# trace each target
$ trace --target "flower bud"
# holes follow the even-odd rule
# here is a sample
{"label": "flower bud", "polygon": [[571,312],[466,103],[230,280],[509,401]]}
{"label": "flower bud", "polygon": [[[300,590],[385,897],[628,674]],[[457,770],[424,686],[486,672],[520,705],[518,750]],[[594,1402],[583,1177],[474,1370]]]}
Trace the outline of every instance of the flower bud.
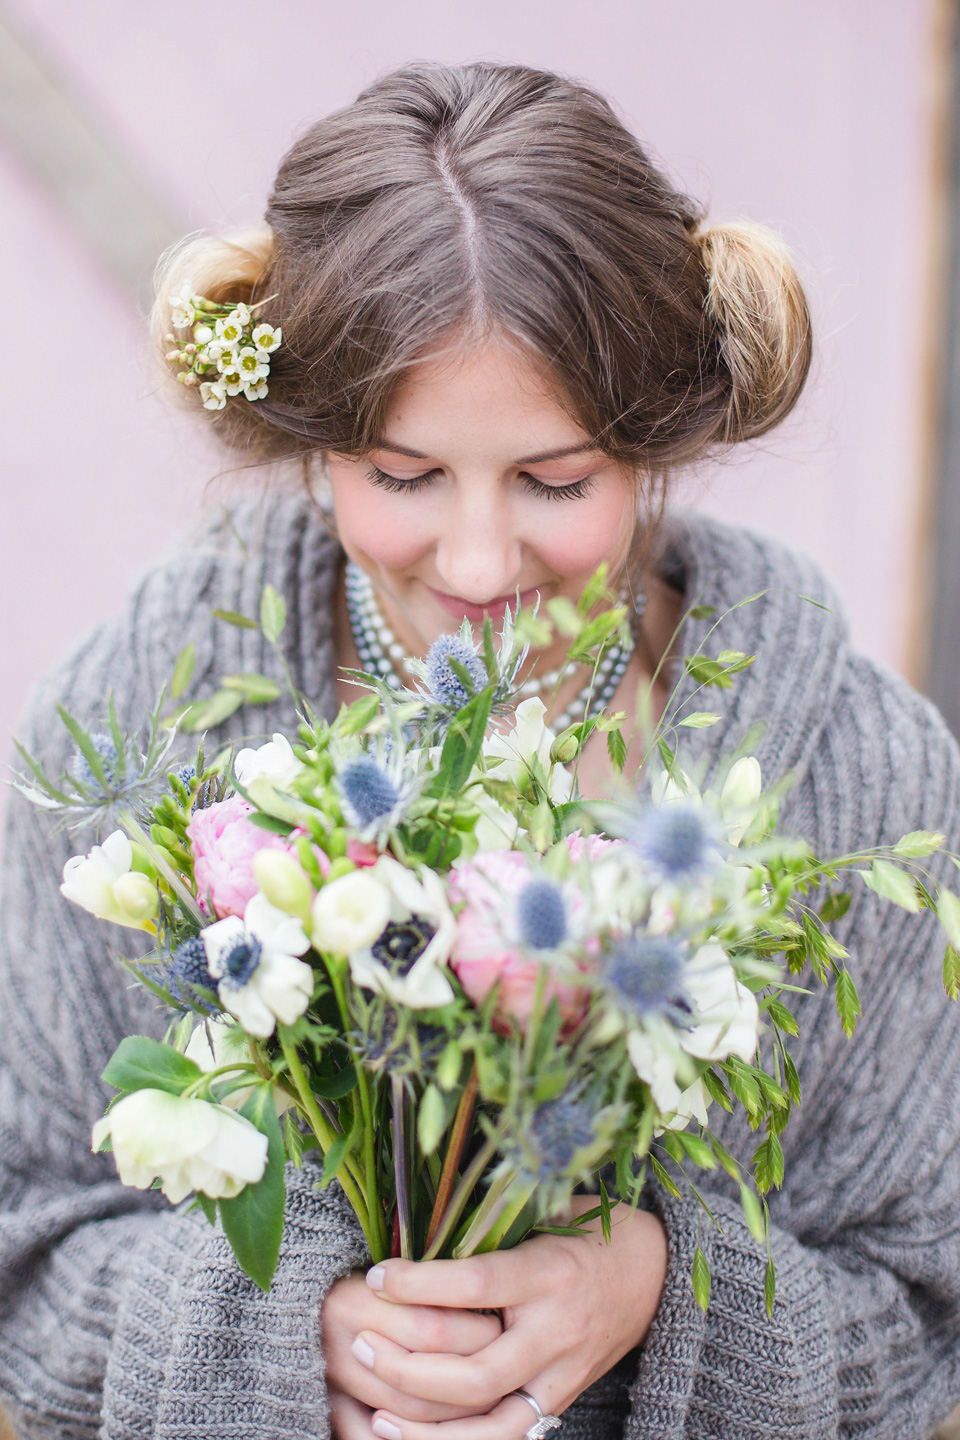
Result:
{"label": "flower bud", "polygon": [[187,387],[196,386],[198,383],[198,377],[192,373],[188,373],[183,382]]}
{"label": "flower bud", "polygon": [[357,867],[354,861],[346,856],[338,856],[332,860],[326,879],[327,884],[331,882],[353,872]]}
{"label": "flower bud", "polygon": [[263,849],[255,855],[253,863],[253,875],[261,891],[275,908],[302,920],[307,919],[313,897],[313,889],[302,868],[292,856],[282,851]]}
{"label": "flower bud", "polygon": [[166,361],[173,363],[179,363],[180,359],[180,354],[179,350],[172,350],[167,352],[165,356]]}
{"label": "flower bud", "polygon": [[184,347],[184,352],[185,356],[190,357],[196,353],[198,346],[191,342]]}
{"label": "flower bud", "polygon": [[113,883],[113,898],[119,910],[133,922],[143,925],[155,918],[158,908],[158,893],[155,885],[147,876],[135,871],[121,876]]}
{"label": "flower bud", "polygon": [[555,763],[566,764],[575,759],[580,749],[579,726],[570,726],[557,736],[550,747],[549,754],[550,762]]}

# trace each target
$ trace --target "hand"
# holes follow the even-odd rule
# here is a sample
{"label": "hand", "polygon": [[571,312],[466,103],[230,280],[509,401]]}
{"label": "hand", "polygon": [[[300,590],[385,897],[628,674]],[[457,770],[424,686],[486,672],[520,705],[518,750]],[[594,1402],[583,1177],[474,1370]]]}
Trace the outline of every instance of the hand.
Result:
{"label": "hand", "polygon": [[[605,1243],[598,1218],[579,1236],[538,1235],[509,1250],[453,1261],[413,1262],[393,1259],[367,1273],[368,1283],[382,1277],[379,1302],[392,1302],[356,1337],[372,1351],[372,1374],[398,1394],[459,1409],[462,1417],[430,1422],[392,1405],[378,1404],[372,1430],[386,1440],[517,1440],[536,1420],[530,1405],[510,1392],[523,1387],[535,1396],[544,1412],[560,1414],[578,1395],[644,1339],[661,1300],[667,1270],[667,1237],[657,1216],[622,1205],[611,1214],[611,1243]],[[397,1304],[501,1309],[505,1330],[483,1346],[455,1354],[419,1344],[414,1326],[413,1345],[387,1334]],[[576,1196],[571,1208],[575,1215],[596,1205],[594,1197]]]}
{"label": "hand", "polygon": [[417,1304],[385,1306],[367,1284],[361,1271],[337,1280],[325,1298],[321,1312],[322,1342],[333,1429],[339,1440],[370,1440],[373,1411],[380,1406],[405,1420],[437,1422],[475,1413],[468,1405],[450,1405],[400,1393],[358,1361],[352,1349],[359,1331],[377,1326],[380,1336],[399,1347],[423,1353],[438,1351],[466,1356],[480,1350],[503,1332],[499,1317],[474,1314],[456,1309]]}

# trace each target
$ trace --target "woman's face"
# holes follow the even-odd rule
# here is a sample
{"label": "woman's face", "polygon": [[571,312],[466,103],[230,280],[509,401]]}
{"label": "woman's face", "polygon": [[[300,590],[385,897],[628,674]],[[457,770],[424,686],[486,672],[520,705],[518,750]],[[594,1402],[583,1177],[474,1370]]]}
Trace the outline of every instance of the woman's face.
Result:
{"label": "woman's face", "polygon": [[565,596],[575,600],[599,562],[607,560],[614,574],[625,558],[635,523],[635,486],[629,473],[591,445],[588,435],[559,406],[534,364],[503,343],[495,342],[452,358],[428,362],[395,388],[378,445],[362,458],[327,454],[336,524],[345,552],[372,577],[385,617],[409,653],[421,654],[440,633],[458,628],[464,616],[477,626],[487,611],[496,624],[519,589],[523,604]]}

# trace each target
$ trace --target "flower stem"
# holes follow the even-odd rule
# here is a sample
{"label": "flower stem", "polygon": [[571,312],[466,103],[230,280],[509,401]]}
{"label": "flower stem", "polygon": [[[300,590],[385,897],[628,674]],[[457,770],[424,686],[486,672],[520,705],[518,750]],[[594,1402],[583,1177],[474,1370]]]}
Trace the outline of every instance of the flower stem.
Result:
{"label": "flower stem", "polygon": [[[356,1087],[359,1095],[363,1121],[363,1141],[365,1184],[364,1191],[370,1228],[369,1241],[375,1262],[388,1256],[388,1241],[385,1216],[379,1194],[373,1115],[368,1077],[359,1065],[356,1070]],[[326,957],[327,968],[345,1032],[350,1028],[351,1018],[343,982],[344,972],[335,960]]]}
{"label": "flower stem", "polygon": [[488,1164],[496,1153],[497,1145],[495,1140],[488,1139],[471,1162],[458,1185],[443,1217],[439,1224],[432,1242],[427,1248],[422,1258],[426,1260],[437,1258],[442,1247],[456,1223]]}
{"label": "flower stem", "polygon": [[463,1258],[473,1253],[502,1212],[508,1201],[509,1189],[514,1177],[507,1175],[503,1175],[491,1183],[483,1200],[477,1208],[466,1230],[452,1252],[452,1258]]}
{"label": "flower stem", "polygon": [[455,1256],[460,1259],[465,1255],[492,1251],[498,1249],[505,1236],[528,1204],[536,1187],[536,1181],[521,1181],[515,1177],[482,1236],[468,1249],[466,1245],[466,1237],[456,1249]]}
{"label": "flower stem", "polygon": [[413,1259],[413,1229],[412,1225],[407,1124],[407,1103],[403,1077],[394,1074],[391,1078],[393,1126],[393,1151],[397,1215],[399,1226],[400,1254],[404,1259]]}
{"label": "flower stem", "polygon": [[118,818],[130,838],[137,840],[149,857],[151,862],[180,901],[187,913],[201,928],[209,924],[209,917],[205,916],[191,893],[161,853],[151,837],[144,829],[131,810],[123,809],[118,814]]}
{"label": "flower stem", "polygon": [[[320,1109],[312,1092],[295,1046],[289,1039],[283,1026],[277,1026],[282,1050],[305,1112],[317,1139],[326,1155],[336,1137],[334,1131]],[[374,1251],[367,1203],[351,1172],[346,1155],[335,1175],[355,1211],[373,1255]],[[374,1259],[385,1258],[381,1255],[374,1255]]]}
{"label": "flower stem", "polygon": [[441,1219],[450,1201],[459,1167],[469,1135],[478,1084],[477,1066],[474,1059],[466,1085],[460,1097],[431,1215],[425,1244],[429,1250],[440,1226]]}

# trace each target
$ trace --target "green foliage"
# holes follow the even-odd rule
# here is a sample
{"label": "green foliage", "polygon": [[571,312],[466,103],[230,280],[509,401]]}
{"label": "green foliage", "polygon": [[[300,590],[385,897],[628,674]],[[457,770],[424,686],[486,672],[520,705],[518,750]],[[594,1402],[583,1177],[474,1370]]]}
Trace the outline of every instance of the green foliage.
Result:
{"label": "green foliage", "polygon": [[879,896],[888,900],[909,912],[917,913],[921,908],[921,902],[912,879],[897,866],[880,858],[875,858],[870,871],[859,871],[865,884]]}
{"label": "green foliage", "polygon": [[950,1001],[956,1001],[960,996],[960,954],[953,946],[948,944],[945,951],[942,974],[945,991]]}
{"label": "green foliage", "polygon": [[845,1034],[849,1037],[853,1035],[861,1009],[860,1001],[855,984],[848,970],[844,967],[837,976],[835,996],[838,1014]]}
{"label": "green foliage", "polygon": [[268,1138],[268,1157],[264,1175],[257,1184],[246,1186],[236,1197],[219,1201],[221,1222],[238,1262],[247,1275],[264,1291],[270,1290],[282,1239],[285,1202],[285,1146],[269,1083],[255,1088],[239,1111]]}
{"label": "green foliage", "polygon": [[609,758],[615,770],[619,773],[623,771],[627,753],[627,746],[621,730],[617,728],[611,728],[607,733],[607,749]]}
{"label": "green foliage", "polygon": [[260,628],[257,621],[238,612],[216,608],[211,612],[216,618],[235,627],[255,630]]}
{"label": "green foliage", "polygon": [[202,1077],[203,1072],[197,1064],[169,1046],[148,1037],[134,1035],[126,1037],[117,1048],[102,1074],[103,1080],[115,1089],[128,1094],[143,1089],[156,1089],[178,1096],[190,1085]]}
{"label": "green foliage", "polygon": [[708,1309],[711,1290],[711,1276],[709,1266],[703,1251],[698,1244],[695,1251],[692,1267],[692,1280],[695,1299],[700,1308],[705,1311]]}
{"label": "green foliage", "polygon": [[260,627],[266,639],[272,644],[276,644],[286,624],[287,612],[286,602],[272,584],[266,584],[263,588],[260,607]]}
{"label": "green foliage", "polygon": [[171,698],[176,700],[183,694],[189,685],[194,672],[196,661],[196,646],[191,642],[178,655],[173,670],[170,687]]}

